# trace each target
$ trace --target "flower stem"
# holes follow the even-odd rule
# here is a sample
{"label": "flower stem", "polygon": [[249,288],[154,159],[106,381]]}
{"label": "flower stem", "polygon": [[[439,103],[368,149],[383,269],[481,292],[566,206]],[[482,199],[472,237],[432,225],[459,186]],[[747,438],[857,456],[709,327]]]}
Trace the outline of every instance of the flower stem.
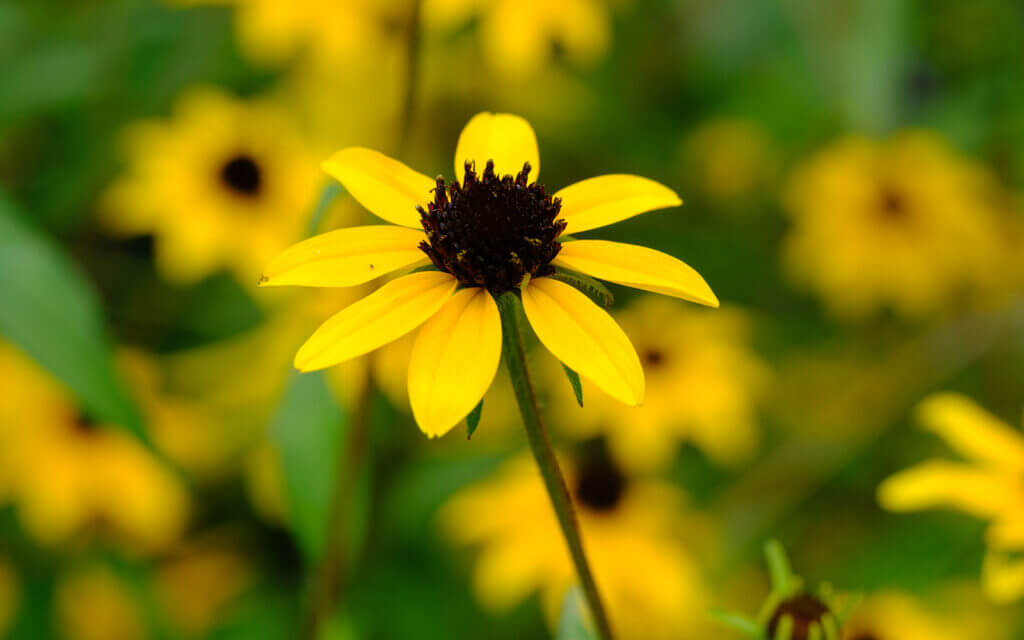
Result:
{"label": "flower stem", "polygon": [[502,322],[504,355],[530,446],[541,474],[568,548],[599,636],[604,640],[612,640],[611,628],[583,547],[581,532],[572,501],[541,416],[528,369],[520,326],[521,301],[513,292],[507,292],[497,299]]}

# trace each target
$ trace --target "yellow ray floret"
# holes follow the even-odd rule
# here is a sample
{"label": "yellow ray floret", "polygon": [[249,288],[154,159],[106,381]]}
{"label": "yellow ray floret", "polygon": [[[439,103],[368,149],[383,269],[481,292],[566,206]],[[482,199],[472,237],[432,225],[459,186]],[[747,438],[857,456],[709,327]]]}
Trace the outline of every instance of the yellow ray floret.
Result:
{"label": "yellow ray floret", "polygon": [[324,323],[298,351],[293,365],[302,372],[325,368],[370,352],[410,332],[436,313],[455,290],[458,282],[449,275],[441,272],[423,272],[408,275],[388,283],[370,295],[347,307]]}
{"label": "yellow ray floret", "polygon": [[423,326],[414,344],[409,362],[408,383],[410,403],[417,422],[428,436],[442,436],[460,421],[478,404],[493,381],[500,360],[502,339],[501,326],[497,305],[489,293],[482,289],[471,288],[459,291],[447,301],[440,311]]}
{"label": "yellow ray floret", "polygon": [[564,233],[573,234],[609,225],[649,211],[682,205],[682,201],[674,191],[657,182],[638,176],[614,174],[587,179],[564,188],[553,195],[562,200],[562,217],[568,224]]}
{"label": "yellow ray floret", "polygon": [[341,150],[323,163],[324,171],[341,182],[352,196],[370,212],[387,221],[400,226],[420,228],[420,222],[416,207],[427,203],[431,191],[434,187],[434,180],[383,154],[366,148],[353,147]]}
{"label": "yellow ray floret", "polygon": [[542,344],[565,364],[593,382],[607,393],[627,404],[638,405],[644,400],[644,375],[639,359],[629,339],[608,313],[595,304],[581,292],[562,282],[548,278],[531,281],[522,291],[523,306],[527,317]]}

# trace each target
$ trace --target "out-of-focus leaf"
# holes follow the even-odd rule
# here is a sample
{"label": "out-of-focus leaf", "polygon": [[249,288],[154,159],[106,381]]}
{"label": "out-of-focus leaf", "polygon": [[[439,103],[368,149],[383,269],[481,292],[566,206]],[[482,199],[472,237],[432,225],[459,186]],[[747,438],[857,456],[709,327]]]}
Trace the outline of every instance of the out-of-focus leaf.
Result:
{"label": "out-of-focus leaf", "polygon": [[598,637],[592,627],[588,611],[579,587],[574,586],[567,593],[564,599],[559,621],[557,640],[598,640]]}
{"label": "out-of-focus leaf", "polygon": [[763,636],[760,626],[754,621],[740,614],[719,610],[711,610],[710,617],[716,621],[748,636],[752,638],[759,639]]}
{"label": "out-of-focus leaf", "polygon": [[576,401],[580,407],[583,407],[583,394],[581,381],[578,373],[574,370],[563,364],[563,369],[572,387]]}
{"label": "out-of-focus leaf", "polygon": [[470,439],[479,425],[482,413],[483,405],[483,401],[482,399],[466,418],[467,424],[467,439]]}
{"label": "out-of-focus leaf", "polygon": [[300,546],[309,559],[318,557],[324,547],[326,526],[337,469],[338,452],[344,428],[345,414],[332,396],[322,373],[293,375],[271,427],[270,437],[280,452],[291,526]]}
{"label": "out-of-focus leaf", "polygon": [[118,382],[112,362],[112,353],[105,331],[100,305],[89,283],[71,262],[44,236],[32,229],[19,218],[12,203],[0,192],[0,334],[15,344],[60,380],[76,395],[84,410],[96,419],[126,428],[143,437],[142,421],[138,412]]}

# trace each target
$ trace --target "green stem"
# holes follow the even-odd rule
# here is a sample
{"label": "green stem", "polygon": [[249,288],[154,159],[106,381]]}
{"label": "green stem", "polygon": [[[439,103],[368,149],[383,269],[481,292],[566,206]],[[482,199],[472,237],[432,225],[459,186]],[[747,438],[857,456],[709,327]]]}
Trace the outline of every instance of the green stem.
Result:
{"label": "green stem", "polygon": [[570,495],[543,422],[529,374],[520,327],[520,300],[513,292],[502,294],[497,300],[502,321],[504,355],[530,446],[540,471],[572,559],[594,622],[600,637],[604,640],[612,640],[611,628],[583,547],[581,532]]}

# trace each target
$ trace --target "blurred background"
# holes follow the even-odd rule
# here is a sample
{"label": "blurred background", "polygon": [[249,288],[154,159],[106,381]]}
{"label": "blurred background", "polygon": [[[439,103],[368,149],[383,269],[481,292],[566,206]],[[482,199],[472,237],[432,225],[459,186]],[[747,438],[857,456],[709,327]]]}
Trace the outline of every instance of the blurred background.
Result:
{"label": "blurred background", "polygon": [[[372,219],[320,171],[319,163],[339,147],[358,145],[381,150],[430,175],[449,174],[457,133],[481,109],[522,114],[537,131],[548,189],[606,173],[636,173],[678,190],[686,204],[603,228],[600,237],[651,246],[679,257],[703,274],[724,304],[718,311],[613,287],[615,313],[646,364],[648,400],[628,409],[584,384],[582,409],[554,359],[540,348],[532,356],[550,428],[566,463],[595,570],[621,638],[731,638],[706,613],[716,607],[754,615],[769,589],[760,551],[765,540],[777,536],[811,586],[824,581],[867,597],[847,640],[1024,638],[1024,539],[998,546],[986,532],[994,484],[948,481],[934,501],[965,509],[887,512],[876,497],[880,482],[926,460],[963,461],[976,452],[970,427],[937,438],[918,406],[933,393],[947,390],[1006,438],[1005,451],[1024,445],[1024,6],[1014,0],[290,0],[0,0],[0,632],[11,638],[87,640],[299,638],[315,608],[320,638],[553,638],[572,569],[529,456],[505,373],[500,372],[471,441],[462,426],[437,441],[422,436],[409,415],[404,386],[408,339],[323,374],[294,375],[290,359],[314,327],[362,293],[348,290],[258,290],[261,267],[285,247],[311,234]],[[1024,512],[1024,458],[999,476],[1004,520]],[[349,496],[340,514],[330,508],[338,490]]]}

